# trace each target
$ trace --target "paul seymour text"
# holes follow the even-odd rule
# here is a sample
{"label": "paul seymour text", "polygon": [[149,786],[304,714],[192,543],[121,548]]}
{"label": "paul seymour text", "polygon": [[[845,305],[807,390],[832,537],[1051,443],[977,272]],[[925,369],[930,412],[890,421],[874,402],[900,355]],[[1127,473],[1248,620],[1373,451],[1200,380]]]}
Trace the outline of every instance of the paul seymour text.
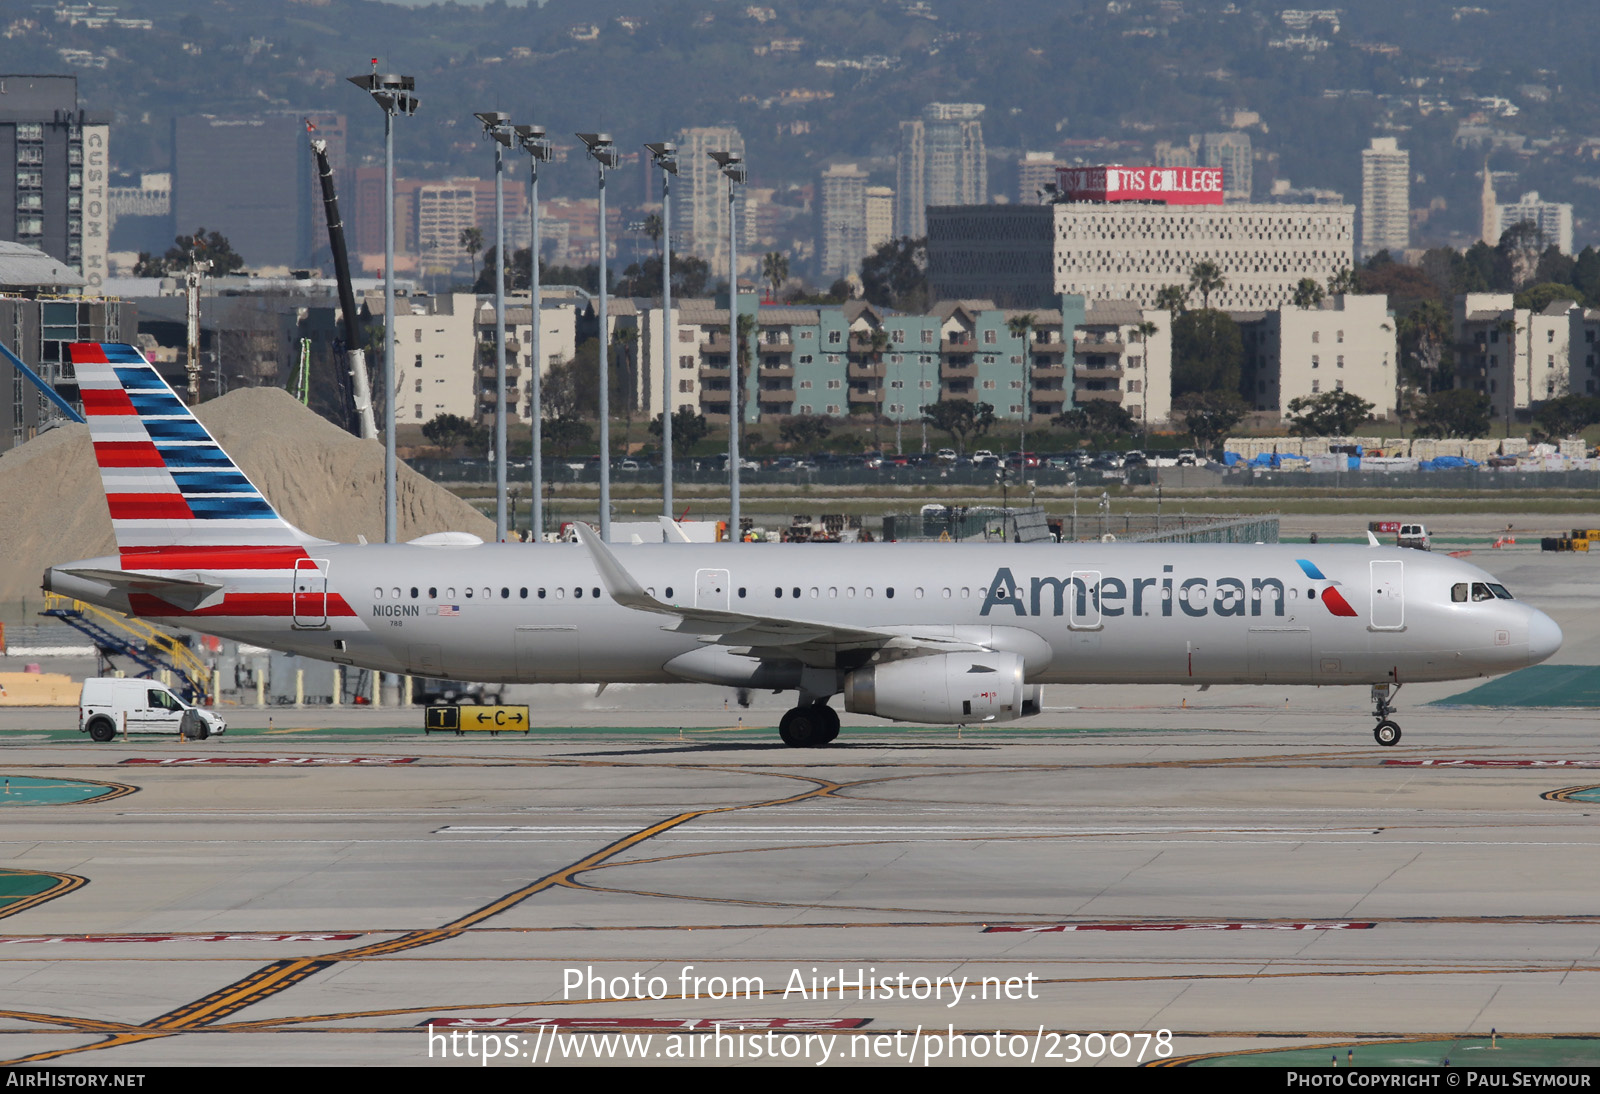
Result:
{"label": "paul seymour text", "polygon": [[939,1001],[949,1008],[970,1000],[1010,1001],[1038,999],[1035,974],[1012,977],[923,976],[899,972],[881,972],[875,967],[847,969],[792,968],[780,985],[769,985],[764,976],[702,974],[692,965],[685,965],[674,979],[635,971],[631,976],[605,976],[590,966],[565,968],[563,976],[563,999],[594,1000],[662,999],[711,1000],[892,1000]]}

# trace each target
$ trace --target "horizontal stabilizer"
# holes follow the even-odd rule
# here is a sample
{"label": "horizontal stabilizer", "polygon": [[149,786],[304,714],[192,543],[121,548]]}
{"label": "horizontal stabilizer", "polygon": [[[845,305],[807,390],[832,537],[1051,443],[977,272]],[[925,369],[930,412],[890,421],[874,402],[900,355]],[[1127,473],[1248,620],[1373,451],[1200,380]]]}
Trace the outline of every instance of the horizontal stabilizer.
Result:
{"label": "horizontal stabilizer", "polygon": [[58,571],[67,575],[101,583],[126,593],[141,593],[154,596],[182,610],[194,611],[222,603],[225,586],[195,578],[189,579],[145,574],[133,571],[86,568],[63,569]]}

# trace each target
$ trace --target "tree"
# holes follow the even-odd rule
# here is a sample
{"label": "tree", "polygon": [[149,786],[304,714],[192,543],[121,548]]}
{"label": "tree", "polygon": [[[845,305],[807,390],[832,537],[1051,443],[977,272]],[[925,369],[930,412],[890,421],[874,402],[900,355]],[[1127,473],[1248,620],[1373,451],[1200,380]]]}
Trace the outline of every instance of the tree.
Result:
{"label": "tree", "polygon": [[541,384],[541,402],[546,415],[551,418],[594,418],[598,413],[599,398],[598,355],[598,340],[590,338],[578,345],[574,357],[549,369]]}
{"label": "tree", "polygon": [[1187,308],[1188,290],[1181,286],[1174,284],[1162,288],[1157,291],[1155,298],[1156,307],[1167,310],[1174,320]]}
{"label": "tree", "polygon": [[1290,432],[1297,436],[1348,436],[1360,425],[1369,420],[1376,405],[1349,392],[1333,391],[1310,396],[1296,397],[1288,402]]}
{"label": "tree", "polygon": [[1179,395],[1191,392],[1235,392],[1239,389],[1243,358],[1243,339],[1237,324],[1221,310],[1202,309],[1183,313],[1175,319],[1172,330],[1174,365],[1172,375],[1173,394]]}
{"label": "tree", "polygon": [[541,438],[544,445],[553,451],[558,456],[565,456],[575,448],[588,445],[592,441],[593,431],[589,424],[575,418],[557,416],[549,419],[542,426]]}
{"label": "tree", "polygon": [[1421,303],[1399,322],[1399,339],[1402,361],[1409,363],[1415,380],[1425,393],[1439,389],[1454,372],[1453,352],[1450,346],[1452,335],[1452,319],[1449,309],[1443,302],[1430,300]]}
{"label": "tree", "polygon": [[1509,267],[1511,283],[1510,288],[1522,289],[1533,281],[1545,243],[1544,236],[1535,222],[1523,220],[1504,230],[1495,249],[1498,255]]}
{"label": "tree", "polygon": [[[748,312],[741,311],[738,315],[737,322],[738,345],[737,350],[737,373],[734,379],[742,413],[746,402],[749,389],[748,382],[751,366],[752,345],[755,339],[757,330],[757,321],[755,316]],[[757,416],[759,420],[759,399],[756,399]]]}
{"label": "tree", "polygon": [[660,214],[652,213],[647,215],[643,223],[644,233],[650,238],[659,258],[661,254],[660,242],[665,232],[664,221]]}
{"label": "tree", "polygon": [[[675,450],[690,451],[703,440],[710,431],[710,426],[702,413],[690,406],[680,406],[674,412],[672,418],[672,427]],[[659,440],[663,434],[663,415],[658,414],[651,422],[649,427],[651,434]]]}
{"label": "tree", "polygon": [[1358,292],[1359,286],[1356,272],[1350,266],[1344,266],[1331,275],[1327,282],[1327,293],[1331,296],[1352,294]]}
{"label": "tree", "polygon": [[1172,408],[1184,421],[1185,427],[1202,449],[1211,450],[1241,422],[1248,412],[1248,408],[1240,397],[1232,390],[1192,391],[1174,399]]}
{"label": "tree", "polygon": [[1551,304],[1560,300],[1569,301],[1582,306],[1586,303],[1584,296],[1577,288],[1569,284],[1551,283],[1541,283],[1530,286],[1514,296],[1514,307],[1520,309],[1528,309],[1535,313],[1541,313]]}
{"label": "tree", "polygon": [[[705,260],[691,254],[674,254],[672,266],[672,290],[675,300],[704,295],[707,286],[711,279],[711,270]],[[661,296],[663,259],[660,255],[646,258],[642,263],[632,263],[624,270],[623,277],[636,295],[651,297]]]}
{"label": "tree", "polygon": [[971,403],[960,399],[940,401],[924,406],[922,415],[929,425],[950,435],[959,452],[965,454],[967,438],[980,438],[995,424],[994,407],[987,402]]}
{"label": "tree", "polygon": [[612,392],[611,404],[614,408],[619,402],[623,410],[625,422],[624,441],[624,455],[631,450],[632,415],[638,401],[638,387],[635,376],[638,327],[624,326],[615,329],[612,339],[613,350],[619,351],[617,365],[609,370]]}
{"label": "tree", "polygon": [[423,425],[422,432],[431,443],[441,448],[450,449],[476,442],[479,434],[485,434],[486,441],[486,431],[475,426],[470,420],[458,415],[442,413]]}
{"label": "tree", "polygon": [[467,253],[469,266],[476,266],[476,254],[483,249],[483,232],[478,226],[471,226],[461,230],[459,238],[460,248]]}
{"label": "tree", "polygon": [[1450,389],[1429,395],[1415,414],[1416,423],[1415,434],[1420,437],[1444,438],[1448,437],[1473,438],[1485,436],[1490,428],[1491,408],[1487,395],[1464,389]]}
{"label": "tree", "polygon": [[828,420],[822,416],[808,415],[799,415],[787,418],[780,426],[779,431],[780,439],[794,448],[809,449],[815,446],[828,437],[831,431],[831,426]]}
{"label": "tree", "polygon": [[774,251],[764,254],[762,265],[763,279],[770,283],[772,296],[775,300],[777,295],[788,278],[789,270],[788,258],[780,252]]}
{"label": "tree", "polygon": [[234,252],[228,240],[218,232],[208,232],[201,226],[192,235],[175,237],[175,245],[160,259],[153,258],[148,252],[140,252],[135,268],[135,277],[162,277],[184,274],[198,264],[204,264],[209,276],[222,276],[237,272],[244,268],[244,259]]}
{"label": "tree", "polygon": [[874,305],[915,313],[925,312],[928,302],[926,238],[899,237],[880,245],[875,252],[864,259],[861,266],[861,278],[865,299]]}
{"label": "tree", "polygon": [[1209,298],[1212,293],[1220,291],[1226,287],[1226,279],[1217,264],[1207,259],[1196,263],[1191,269],[1189,289],[1202,295],[1202,309],[1209,309]]}
{"label": "tree", "polygon": [[1295,306],[1304,309],[1319,307],[1325,298],[1324,289],[1313,278],[1302,278],[1297,284],[1292,301]]}
{"label": "tree", "polygon": [[1572,394],[1545,401],[1532,415],[1540,436],[1547,439],[1554,439],[1577,436],[1586,427],[1600,422],[1600,397]]}
{"label": "tree", "polygon": [[1136,431],[1138,424],[1127,409],[1119,404],[1106,400],[1088,400],[1051,418],[1052,424],[1079,434],[1089,434],[1105,436],[1132,433]]}
{"label": "tree", "polygon": [[1007,321],[1009,332],[1012,336],[1021,340],[1023,348],[1023,414],[1022,418],[1024,434],[1032,418],[1032,386],[1031,351],[1032,333],[1035,323],[1035,317],[1031,312],[1022,315],[1010,317]]}

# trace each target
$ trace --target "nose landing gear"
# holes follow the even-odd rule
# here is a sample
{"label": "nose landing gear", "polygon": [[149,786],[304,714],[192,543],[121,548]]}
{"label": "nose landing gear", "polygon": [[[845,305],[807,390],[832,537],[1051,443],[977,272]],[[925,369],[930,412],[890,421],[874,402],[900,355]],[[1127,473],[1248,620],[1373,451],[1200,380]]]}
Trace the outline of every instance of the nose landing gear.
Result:
{"label": "nose landing gear", "polygon": [[1392,686],[1388,684],[1376,684],[1372,686],[1371,695],[1374,705],[1374,716],[1379,720],[1373,732],[1375,740],[1380,746],[1393,746],[1401,740],[1402,732],[1400,726],[1388,717],[1394,709],[1392,699],[1403,686],[1397,683]]}

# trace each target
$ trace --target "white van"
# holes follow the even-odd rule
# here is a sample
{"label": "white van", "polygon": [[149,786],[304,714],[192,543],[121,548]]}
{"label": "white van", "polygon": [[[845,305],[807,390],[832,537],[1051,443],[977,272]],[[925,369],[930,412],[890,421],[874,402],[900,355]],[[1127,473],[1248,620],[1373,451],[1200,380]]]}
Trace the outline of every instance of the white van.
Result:
{"label": "white van", "polygon": [[226,723],[215,714],[187,703],[163,685],[146,679],[105,677],[85,679],[79,705],[79,728],[97,742],[109,742],[122,732],[125,716],[128,733],[178,735],[181,726],[187,721],[186,735],[199,739],[225,733]]}

